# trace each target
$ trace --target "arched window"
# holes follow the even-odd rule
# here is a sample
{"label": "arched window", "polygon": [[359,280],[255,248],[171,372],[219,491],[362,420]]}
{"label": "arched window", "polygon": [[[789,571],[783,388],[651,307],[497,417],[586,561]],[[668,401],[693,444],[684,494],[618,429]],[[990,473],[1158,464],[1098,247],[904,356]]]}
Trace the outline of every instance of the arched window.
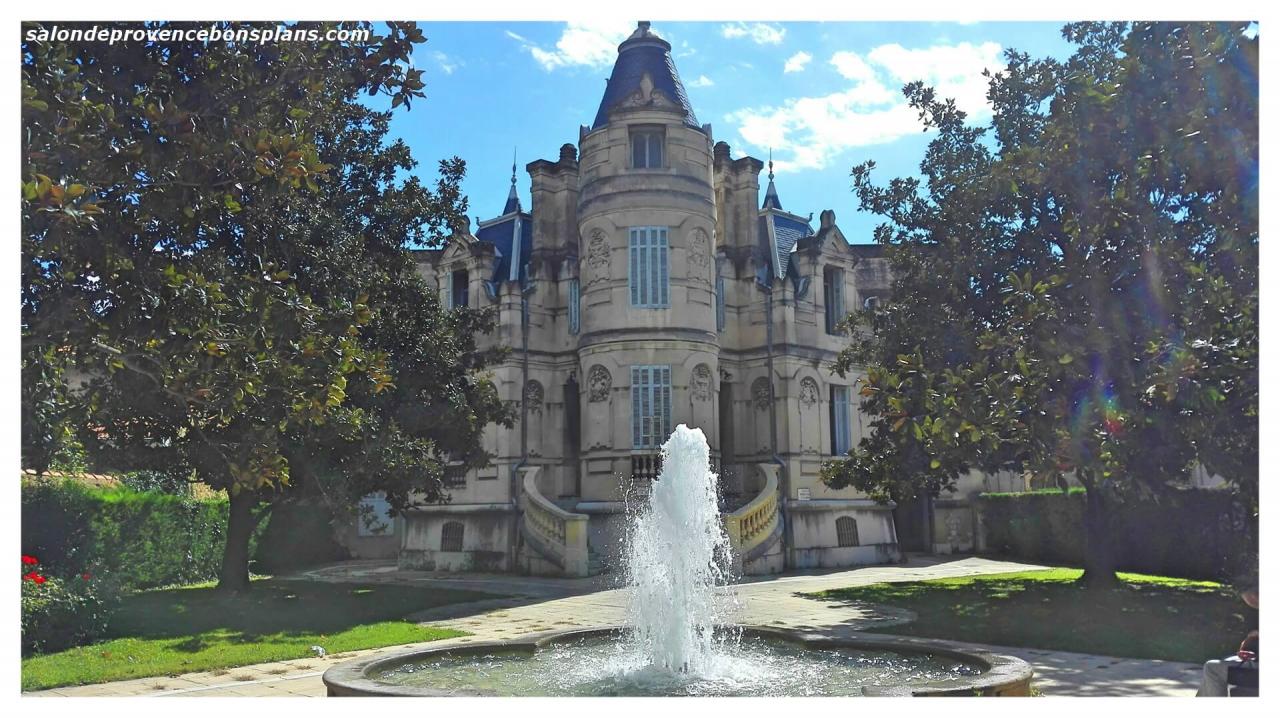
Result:
{"label": "arched window", "polygon": [[851,547],[860,545],[857,527],[856,520],[848,516],[842,516],[836,519],[836,525],[838,544],[841,547]]}
{"label": "arched window", "polygon": [[463,550],[464,525],[460,522],[454,521],[449,521],[443,525],[441,533],[441,551],[445,551],[458,552]]}

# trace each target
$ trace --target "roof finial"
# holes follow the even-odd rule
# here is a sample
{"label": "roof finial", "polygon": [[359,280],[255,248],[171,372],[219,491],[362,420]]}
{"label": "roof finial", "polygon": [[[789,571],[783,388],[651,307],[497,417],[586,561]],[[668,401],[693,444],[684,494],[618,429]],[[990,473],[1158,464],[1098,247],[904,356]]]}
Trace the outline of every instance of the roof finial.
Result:
{"label": "roof finial", "polygon": [[768,178],[772,181],[774,178],[773,165],[772,154],[772,150],[770,146],[769,151],[769,158],[768,165],[769,169]]}
{"label": "roof finial", "polygon": [[517,152],[518,148],[515,146],[513,146],[513,158],[512,171],[511,182],[514,187],[517,181],[516,175],[517,157]]}

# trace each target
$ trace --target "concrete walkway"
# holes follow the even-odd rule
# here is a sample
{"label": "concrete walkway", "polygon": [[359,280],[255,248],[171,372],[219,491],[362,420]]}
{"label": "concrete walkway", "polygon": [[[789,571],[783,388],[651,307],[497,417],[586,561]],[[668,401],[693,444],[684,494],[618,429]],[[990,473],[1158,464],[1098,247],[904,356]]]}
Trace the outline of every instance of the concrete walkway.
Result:
{"label": "concrete walkway", "polygon": [[[300,577],[321,581],[395,582],[474,590],[507,596],[499,599],[440,607],[411,617],[424,623],[467,631],[471,636],[410,646],[444,646],[515,637],[544,631],[615,624],[623,622],[626,598],[623,591],[612,587],[609,575],[587,579],[557,579],[499,575],[466,575],[400,571],[386,562],[350,562],[308,572]],[[798,573],[753,579],[734,587],[742,624],[793,628],[837,634],[866,631],[910,620],[910,612],[896,609],[879,610],[805,599],[796,594],[857,585],[1028,570],[1043,567],[974,557],[952,560],[942,557],[916,557],[905,564],[823,572]],[[1035,667],[1035,687],[1046,696],[1193,696],[1198,684],[1200,667],[1196,664],[1119,658],[1073,653],[972,644],[976,648],[1020,657]],[[324,696],[321,674],[336,662],[381,651],[400,650],[408,645],[214,671],[55,689],[24,694],[52,696]]]}

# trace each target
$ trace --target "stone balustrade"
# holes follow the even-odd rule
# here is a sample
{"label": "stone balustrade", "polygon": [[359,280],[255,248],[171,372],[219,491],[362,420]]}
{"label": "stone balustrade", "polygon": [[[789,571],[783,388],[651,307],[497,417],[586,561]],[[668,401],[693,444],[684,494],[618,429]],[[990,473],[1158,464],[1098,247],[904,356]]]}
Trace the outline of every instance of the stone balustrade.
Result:
{"label": "stone balustrade", "polygon": [[543,558],[559,567],[565,576],[583,577],[588,575],[589,559],[587,538],[588,515],[567,512],[542,495],[537,486],[536,479],[540,466],[521,467],[523,510],[521,529],[527,544]]}
{"label": "stone balustrade", "polygon": [[778,467],[773,464],[759,464],[759,469],[764,472],[766,479],[764,488],[745,506],[724,516],[725,529],[733,549],[735,566],[740,571],[743,564],[768,546],[779,530],[781,518],[779,511],[779,488]]}

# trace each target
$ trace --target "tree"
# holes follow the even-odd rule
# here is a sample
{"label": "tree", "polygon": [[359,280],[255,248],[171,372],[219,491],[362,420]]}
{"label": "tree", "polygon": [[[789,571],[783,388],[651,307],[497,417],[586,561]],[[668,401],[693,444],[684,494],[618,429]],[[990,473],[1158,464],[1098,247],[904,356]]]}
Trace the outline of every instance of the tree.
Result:
{"label": "tree", "polygon": [[1062,486],[1071,475],[1087,488],[1085,581],[1113,582],[1115,565],[1107,532],[1117,501],[1158,494],[1200,465],[1231,480],[1256,510],[1258,465],[1258,128],[1257,39],[1241,24],[1079,23],[1062,31],[1078,48],[1065,63],[1008,51],[1006,71],[990,76],[991,124],[968,126],[964,113],[918,82],[903,89],[927,126],[937,129],[921,167],[925,183],[907,177],[879,187],[871,182],[872,162],[853,168],[853,185],[862,207],[888,218],[876,231],[894,271],[893,302],[859,316],[872,327],[842,353],[835,367],[841,374],[866,368],[860,391],[873,430],[847,457],[824,468],[824,481],[833,486],[855,486],[883,499],[938,494],[969,470],[1026,472]]}
{"label": "tree", "polygon": [[[479,426],[507,418],[488,379],[476,372],[492,355],[475,350],[474,334],[489,322],[484,312],[445,312],[414,271],[406,245],[426,246],[461,224],[466,207],[456,188],[464,170],[461,160],[445,161],[435,192],[396,175],[414,164],[403,143],[384,144],[388,116],[360,104],[361,96],[389,95],[394,108],[424,96],[420,73],[407,65],[413,45],[426,40],[413,23],[389,23],[387,34],[340,41],[323,39],[329,30],[366,31],[368,24],[299,23],[288,28],[315,38],[269,43],[247,39],[76,44],[42,40],[38,24],[23,26],[23,401],[41,407],[24,433],[24,456],[47,456],[62,426],[73,425],[95,460],[120,469],[190,469],[199,480],[229,493],[231,509],[220,587],[237,591],[248,587],[248,540],[260,501],[321,480],[348,493],[383,488],[404,508],[414,487],[424,502],[443,499],[439,466],[451,458],[477,460]],[[277,28],[275,23],[216,23],[218,29],[248,32]],[[208,27],[184,23],[148,23],[154,31]],[[417,402],[433,413],[414,422],[407,407]]]}

